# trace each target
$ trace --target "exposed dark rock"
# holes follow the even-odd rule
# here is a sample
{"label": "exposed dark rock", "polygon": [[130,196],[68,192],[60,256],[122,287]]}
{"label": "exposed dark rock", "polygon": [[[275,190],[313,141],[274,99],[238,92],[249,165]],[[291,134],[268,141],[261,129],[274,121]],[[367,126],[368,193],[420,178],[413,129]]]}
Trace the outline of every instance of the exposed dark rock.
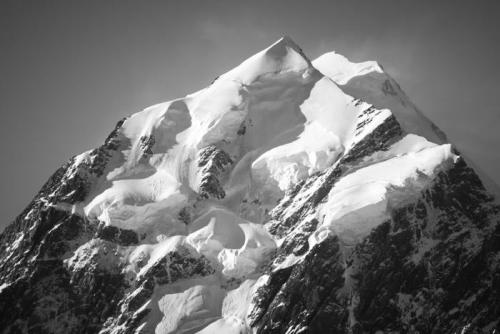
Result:
{"label": "exposed dark rock", "polygon": [[87,195],[90,185],[104,173],[107,163],[119,148],[122,119],[101,147],[92,151],[77,163],[75,156],[52,175],[28,206],[0,236],[0,283],[7,286],[0,293],[0,311],[4,316],[0,317],[0,328],[6,333],[27,332],[34,333],[96,333],[106,318],[114,312],[114,300],[119,300],[125,283],[121,274],[101,270],[94,266],[91,258],[80,270],[69,271],[63,260],[92,238],[96,231],[96,224],[88,222],[79,216],[58,207],[60,203],[75,204],[83,200]]}
{"label": "exposed dark rock", "polygon": [[[271,212],[272,221],[267,225],[270,232],[278,236],[282,236],[286,234],[300,221],[310,212],[315,210],[317,206],[327,195],[337,180],[342,176],[356,168],[356,165],[361,162],[362,158],[368,156],[377,151],[386,149],[401,137],[403,133],[399,124],[394,117],[391,115],[375,128],[371,133],[360,140],[354,143],[352,147],[341,157],[337,163],[323,172],[312,176],[307,180],[295,186]],[[380,112],[371,107],[361,114],[358,120],[358,129],[361,129],[376,118]],[[285,218],[283,216],[290,204],[298,198],[300,198],[301,205],[298,205],[296,211]],[[302,194],[309,189],[314,189],[314,191],[309,193],[305,199]]]}
{"label": "exposed dark rock", "polygon": [[278,250],[277,257],[278,259],[283,258],[291,254],[298,256],[305,254],[309,249],[308,237],[316,230],[318,223],[319,223],[317,219],[314,218],[309,220],[304,220],[291,232],[286,236],[281,246]]}
{"label": "exposed dark rock", "polygon": [[180,221],[187,225],[191,222],[191,215],[189,207],[183,207],[179,212],[178,217]]}
{"label": "exposed dark rock", "polygon": [[[79,246],[91,239],[93,228],[78,216],[52,208],[48,208],[40,213],[39,222],[31,239],[30,256],[21,257],[17,264],[11,267],[16,269],[3,273],[1,281],[7,283],[8,287],[0,292],[0,310],[5,316],[1,317],[0,326],[6,333],[21,331],[25,328],[28,332],[45,333],[66,333],[70,332],[91,333],[97,332],[106,318],[113,313],[125,286],[123,278],[118,269],[114,271],[101,269],[97,254],[78,262],[80,266],[69,269],[62,259],[77,250]],[[95,247],[100,252],[107,252],[108,247]],[[120,262],[115,259],[111,264],[118,266]]]}
{"label": "exposed dark rock", "polygon": [[[380,330],[386,332],[391,331],[429,333],[455,333],[467,326],[470,333],[486,333],[486,326],[499,327],[500,308],[492,305],[498,305],[500,285],[498,270],[499,262],[491,259],[499,257],[499,246],[492,247],[492,239],[499,238],[497,233],[486,233],[493,227],[496,232],[500,230],[496,217],[499,207],[493,204],[474,172],[460,159],[450,169],[440,172],[430,187],[426,189],[416,201],[393,211],[391,220],[378,227],[355,249],[356,277],[359,302],[355,310],[357,322],[356,327],[363,332]],[[422,242],[430,245],[427,250],[422,250]]]}
{"label": "exposed dark rock", "polygon": [[242,123],[239,128],[237,132],[237,135],[241,136],[245,134],[246,132],[246,126],[245,122],[242,122]]}
{"label": "exposed dark rock", "polygon": [[168,253],[159,261],[152,266],[143,276],[147,278],[154,278],[155,283],[160,285],[165,284],[172,283],[182,278],[197,276],[206,276],[215,273],[215,271],[208,260],[203,256],[193,256],[189,250],[184,247],[180,247],[177,251]]}
{"label": "exposed dark rock", "polygon": [[[147,270],[136,283],[136,288],[131,290],[119,303],[120,312],[116,313],[114,317],[108,319],[104,325],[102,333],[134,333],[135,329],[140,325],[142,320],[149,314],[151,308],[145,308],[141,311],[138,310],[151,299],[156,285],[161,285],[170,284],[182,279],[192,278],[206,276],[214,274],[215,270],[204,256],[194,256],[189,249],[184,247],[179,247],[175,252],[169,252]],[[116,325],[122,325],[120,330],[116,332]]]}
{"label": "exposed dark rock", "polygon": [[[351,164],[356,160],[368,156],[377,151],[387,150],[391,144],[395,143],[397,140],[401,139],[403,132],[399,124],[393,115],[391,115],[369,135],[360,141],[355,143],[354,145],[342,159],[341,163],[347,164]],[[363,128],[361,127],[367,124],[363,122],[371,122],[372,117],[358,123],[358,127]],[[369,109],[364,113],[374,113],[374,111],[369,111],[374,109]]]}
{"label": "exposed dark rock", "polygon": [[139,141],[139,145],[143,153],[142,158],[146,159],[152,155],[153,155],[153,151],[152,149],[155,143],[155,139],[153,135],[149,135],[151,136],[144,136],[140,137]]}
{"label": "exposed dark rock", "polygon": [[[500,235],[499,208],[484,188],[476,174],[460,158],[449,167],[444,168],[432,179],[414,181],[431,183],[414,195],[413,200],[401,206],[390,207],[391,218],[376,228],[351,251],[344,254],[346,264],[350,268],[348,272],[341,267],[328,280],[335,281],[349,276],[349,285],[338,284],[332,297],[326,299],[324,308],[308,305],[303,312],[293,312],[309,295],[294,299],[282,291],[306,291],[303,277],[294,275],[315,249],[310,250],[304,259],[289,267],[270,272],[268,281],[257,291],[251,316],[253,323],[260,333],[338,333],[408,332],[423,333],[457,333],[465,328],[468,333],[488,333],[499,326],[500,277],[498,273],[500,268],[498,239]],[[286,237],[276,253],[275,265],[281,264],[288,255],[300,256],[308,247],[304,242],[315,229],[306,218],[334,184],[338,177],[356,166],[356,160],[371,153],[361,148],[377,144],[380,151],[385,148],[380,142],[367,145],[362,140],[351,152],[361,152],[348,155],[329,171],[305,182],[289,193],[273,212],[274,218],[268,225],[269,231]],[[401,131],[391,131],[393,119],[382,125],[377,133],[383,138],[385,133],[399,136]],[[308,270],[323,274],[325,260],[318,264],[308,263]],[[297,211],[291,214],[285,210],[295,201],[300,201]],[[307,199],[300,195],[303,190],[311,194]],[[406,185],[401,191],[409,191],[412,185]],[[402,195],[395,188],[393,197]],[[308,315],[315,312],[316,322]],[[351,303],[351,317],[347,313]],[[309,188],[318,190],[310,193]]]}
{"label": "exposed dark rock", "polygon": [[256,308],[251,315],[254,324],[258,328],[257,333],[320,333],[321,329],[333,333],[346,328],[348,313],[346,309],[346,298],[338,293],[343,286],[344,280],[342,274],[344,270],[342,256],[337,237],[329,237],[313,247],[302,262],[290,268],[280,270],[276,273],[272,273],[267,283],[257,291],[254,301]]}
{"label": "exposed dark rock", "polygon": [[231,165],[233,162],[228,154],[214,145],[210,145],[199,151],[198,165],[200,168],[201,180],[199,188],[199,193],[201,198],[205,198],[213,197],[219,199],[225,198],[225,192],[222,187],[220,179],[221,175],[227,167]]}
{"label": "exposed dark rock", "polygon": [[113,226],[106,226],[101,223],[97,229],[96,237],[109,241],[113,242],[119,245],[127,246],[137,244],[139,241],[137,233],[131,230],[121,229],[117,227]]}

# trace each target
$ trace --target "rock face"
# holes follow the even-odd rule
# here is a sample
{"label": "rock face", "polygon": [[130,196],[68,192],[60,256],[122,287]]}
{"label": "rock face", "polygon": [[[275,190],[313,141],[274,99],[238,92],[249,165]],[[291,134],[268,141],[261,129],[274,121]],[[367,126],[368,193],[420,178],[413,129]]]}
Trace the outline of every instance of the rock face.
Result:
{"label": "rock face", "polygon": [[233,163],[231,159],[227,153],[219,149],[213,145],[211,145],[199,151],[200,153],[198,164],[200,168],[201,179],[199,188],[200,196],[205,199],[212,197],[219,199],[223,199],[226,195],[219,179],[221,175],[226,169],[230,165]]}
{"label": "rock face", "polygon": [[496,185],[486,184],[446,138],[411,102],[398,85],[376,62],[353,63],[331,52],[311,62],[294,42],[286,37],[216,79],[209,87],[181,99],[156,105],[120,121],[101,147],[74,157],[54,173],[23,212],[0,234],[0,331],[4,333],[440,333],[494,333],[500,331],[500,208],[493,194]]}

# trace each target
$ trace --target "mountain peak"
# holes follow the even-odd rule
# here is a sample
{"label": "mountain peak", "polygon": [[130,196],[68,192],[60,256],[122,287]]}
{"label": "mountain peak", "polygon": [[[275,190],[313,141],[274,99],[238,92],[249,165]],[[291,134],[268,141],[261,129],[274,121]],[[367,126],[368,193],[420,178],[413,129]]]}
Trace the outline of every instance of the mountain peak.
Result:
{"label": "mountain peak", "polygon": [[425,117],[412,105],[397,83],[374,62],[354,63],[335,53],[328,53],[311,63],[296,44],[287,35],[247,60],[198,93],[149,107],[119,122],[101,146],[71,159],[50,178],[33,200],[0,237],[0,327],[3,332],[78,333],[241,333],[350,333],[357,332],[485,333],[500,330],[498,303],[500,256],[500,210],[476,173]]}
{"label": "mountain peak", "polygon": [[292,72],[302,73],[313,70],[311,62],[301,49],[290,37],[285,35],[270,46],[249,58],[232,70],[224,74],[222,77],[240,81],[247,84],[255,80],[261,76],[269,73]]}
{"label": "mountain peak", "polygon": [[300,55],[308,62],[311,62],[303,52],[299,45],[292,40],[292,38],[287,35],[284,35],[269,47],[266,49],[266,53],[274,55],[275,54],[279,56],[283,56],[287,51],[292,50]]}

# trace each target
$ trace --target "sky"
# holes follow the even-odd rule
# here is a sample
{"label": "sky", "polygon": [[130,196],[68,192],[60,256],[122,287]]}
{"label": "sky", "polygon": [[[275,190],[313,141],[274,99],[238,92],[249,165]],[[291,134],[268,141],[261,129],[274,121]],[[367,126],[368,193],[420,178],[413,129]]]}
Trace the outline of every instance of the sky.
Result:
{"label": "sky", "polygon": [[49,1],[0,0],[0,217],[0,231],[26,206],[50,175],[71,156],[100,145],[119,119],[156,103],[180,97],[205,87],[217,76],[236,66],[245,59],[268,46],[283,35],[289,35],[312,60],[325,52],[335,50],[353,61],[376,60],[391,74],[420,109],[443,130],[457,147],[496,182],[500,184],[500,111],[498,106],[500,94],[500,1],[411,1],[405,0],[293,1],[235,1],[149,1],[73,0]]}

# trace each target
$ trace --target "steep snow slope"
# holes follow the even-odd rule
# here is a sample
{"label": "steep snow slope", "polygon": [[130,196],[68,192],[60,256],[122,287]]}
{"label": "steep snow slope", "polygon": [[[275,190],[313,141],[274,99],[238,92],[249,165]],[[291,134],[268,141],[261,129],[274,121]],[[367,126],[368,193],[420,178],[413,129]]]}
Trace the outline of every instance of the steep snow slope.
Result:
{"label": "steep snow slope", "polygon": [[[469,325],[482,330],[498,328],[499,309],[487,305],[496,300],[498,252],[493,231],[498,228],[498,208],[478,178],[437,127],[418,111],[390,76],[376,62],[353,63],[333,52],[311,62],[290,38],[285,37],[218,78],[207,88],[177,100],[154,105],[121,121],[100,148],[76,156],[53,175],[34,200],[0,238],[0,309],[6,316],[0,323],[5,332],[200,333],[339,333],[387,331],[452,332]],[[462,282],[470,278],[474,282],[470,291]],[[467,266],[480,257],[485,258],[472,269]],[[447,300],[447,304],[436,304],[439,295]],[[491,302],[474,303],[470,298]]]}
{"label": "steep snow slope", "polygon": [[391,110],[402,127],[405,131],[423,136],[429,140],[438,143],[443,143],[447,141],[446,136],[430,121],[423,115],[409,99],[399,86],[382,68],[378,63],[371,61],[359,63],[352,63],[343,56],[334,52],[330,52],[323,55],[313,61],[314,66],[320,71],[337,83],[346,94],[363,100],[379,108],[387,108]]}

